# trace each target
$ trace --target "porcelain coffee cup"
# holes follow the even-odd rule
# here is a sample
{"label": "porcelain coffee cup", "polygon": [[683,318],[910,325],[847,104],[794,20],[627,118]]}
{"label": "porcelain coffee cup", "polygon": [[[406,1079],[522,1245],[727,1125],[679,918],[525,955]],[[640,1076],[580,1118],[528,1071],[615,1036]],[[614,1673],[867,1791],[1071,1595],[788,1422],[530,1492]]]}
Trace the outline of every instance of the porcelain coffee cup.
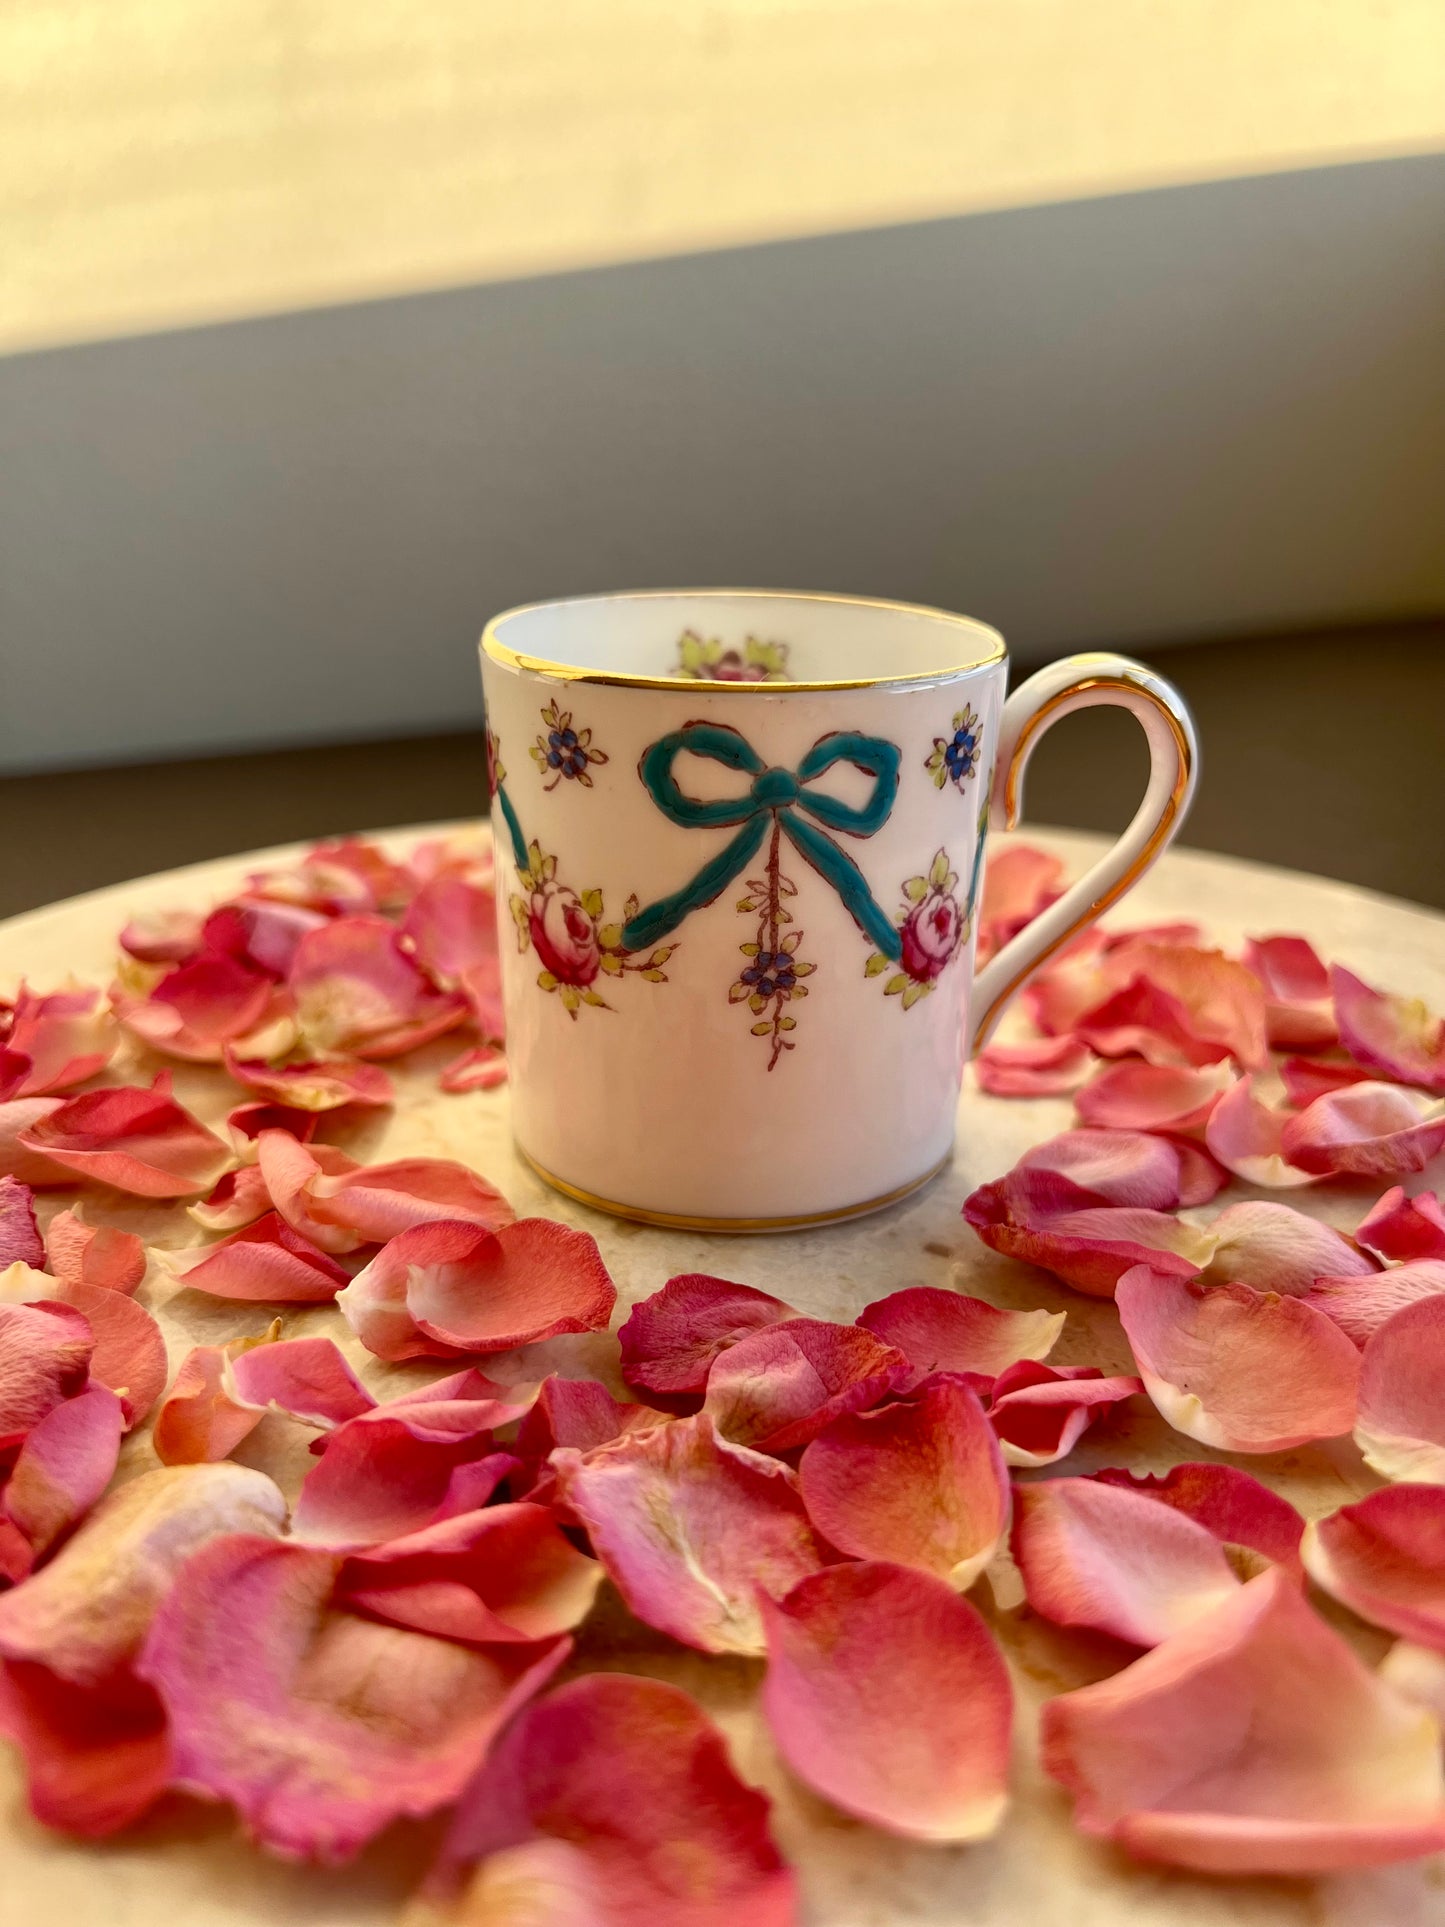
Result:
{"label": "porcelain coffee cup", "polygon": [[[895,1202],[928,1180],[950,1158],[964,1066],[1009,999],[1044,961],[1123,896],[1178,832],[1198,770],[1193,724],[1176,690],[1149,669],[1112,654],[1078,655],[1038,671],[1007,697],[1004,640],[984,623],[934,609],[831,595],[711,591],[616,594],[512,609],[489,623],[482,642],[513,1127],[520,1152],[547,1182],[585,1203],[641,1221],[720,1231],[777,1230],[849,1218]],[[1105,703],[1131,710],[1148,736],[1152,773],[1137,815],[1106,857],[976,972],[973,959],[988,828],[1018,821],[1025,765],[1042,732],[1071,711]]]}

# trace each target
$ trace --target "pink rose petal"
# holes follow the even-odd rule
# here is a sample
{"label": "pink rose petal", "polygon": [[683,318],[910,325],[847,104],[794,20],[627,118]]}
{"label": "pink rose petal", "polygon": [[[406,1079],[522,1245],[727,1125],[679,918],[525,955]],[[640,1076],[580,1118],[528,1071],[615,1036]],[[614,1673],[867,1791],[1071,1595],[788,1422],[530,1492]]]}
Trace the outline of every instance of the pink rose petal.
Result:
{"label": "pink rose petal", "polygon": [[250,1034],[272,1015],[277,993],[272,979],[223,954],[205,950],[166,974],[145,999],[117,993],[114,1005],[123,1025],[153,1050],[188,1061],[220,1064],[227,1041]]}
{"label": "pink rose petal", "polygon": [[1383,1488],[1307,1527],[1303,1545],[1303,1561],[1313,1581],[1363,1618],[1401,1637],[1445,1652],[1445,1485],[1411,1483]]}
{"label": "pink rose petal", "polygon": [[42,1269],[46,1263],[46,1250],[35,1216],[32,1190],[12,1177],[0,1177],[0,1271],[17,1262],[35,1269]]}
{"label": "pink rose petal", "polygon": [[509,1075],[505,1053],[500,1045],[482,1044],[463,1051],[443,1068],[439,1080],[442,1089],[453,1094],[479,1090],[493,1090],[506,1083]]}
{"label": "pink rose petal", "polygon": [[107,1386],[123,1398],[127,1414],[127,1430],[142,1422],[164,1390],[169,1372],[165,1342],[157,1322],[143,1306],[123,1293],[85,1282],[63,1286],[65,1303],[81,1312],[90,1326],[95,1342],[89,1365],[91,1380]]}
{"label": "pink rose petal", "polygon": [[1387,1260],[1445,1259],[1445,1213],[1435,1192],[1424,1191],[1411,1198],[1406,1197],[1402,1187],[1396,1186],[1384,1194],[1356,1229],[1355,1241]]}
{"label": "pink rose petal", "polygon": [[1065,1177],[1087,1195],[1077,1200],[1081,1204],[1139,1207],[1151,1210],[1173,1210],[1180,1202],[1178,1151],[1162,1137],[1134,1131],[1081,1129],[1069,1131],[1027,1151],[1015,1170],[1053,1172]]}
{"label": "pink rose petal", "polygon": [[1210,1201],[1230,1182],[1230,1173],[1204,1148],[1189,1138],[1180,1137],[1169,1139],[1178,1155],[1180,1167],[1180,1207],[1193,1208]]}
{"label": "pink rose petal", "polygon": [[91,1226],[76,1208],[55,1214],[46,1231],[46,1268],[64,1285],[87,1285],[116,1291],[128,1296],[135,1292],[145,1277],[147,1262],[144,1245],[138,1235],[110,1226]]}
{"label": "pink rose petal", "polygon": [[1227,1600],[1240,1583],[1217,1537],[1183,1513],[1126,1487],[1087,1478],[1057,1478],[1016,1489],[1012,1548],[1031,1608],[1060,1625],[1090,1628],[1142,1647],[1153,1646]]}
{"label": "pink rose petal", "polygon": [[485,1652],[337,1610],[331,1601],[341,1559],[311,1548],[232,1533],[188,1558],[154,1620],[137,1670],[160,1694],[170,1718],[174,1776],[183,1786],[233,1804],[251,1836],[283,1857],[342,1862],[397,1816],[422,1816],[455,1800],[479,1765],[493,1736],[562,1663],[571,1642],[495,1646]]}
{"label": "pink rose petal", "polygon": [[1445,1095],[1445,1019],[1430,1012],[1422,1000],[1379,992],[1345,969],[1335,965],[1330,973],[1341,1043],[1355,1061],[1399,1083],[1414,1085],[1437,1095]]}
{"label": "pink rose petal", "polygon": [[1064,865],[1060,858],[1028,844],[1014,844],[988,854],[979,920],[978,961],[979,966],[1064,893]]}
{"label": "pink rose petal", "polygon": [[149,963],[179,963],[194,954],[201,946],[202,918],[195,913],[183,910],[167,911],[147,911],[129,920],[119,934],[120,947],[137,960]]}
{"label": "pink rose petal", "polygon": [[1445,1292],[1445,1259],[1426,1259],[1397,1265],[1363,1276],[1318,1276],[1302,1300],[1332,1319],[1357,1345],[1362,1346],[1403,1307]]}
{"label": "pink rose petal", "polygon": [[1087,1045],[1068,1035],[1014,1043],[989,1043],[974,1059],[979,1088],[992,1096],[1021,1097],[1060,1095],[1076,1091],[1096,1060]]}
{"label": "pink rose petal", "polygon": [[116,1026],[100,990],[74,985],[62,991],[40,996],[22,987],[15,1005],[9,1032],[0,1051],[0,1099],[26,1099],[68,1090],[103,1070],[116,1048]]}
{"label": "pink rose petal", "polygon": [[187,1214],[205,1230],[215,1232],[233,1231],[254,1223],[272,1209],[271,1198],[259,1165],[243,1165],[221,1177],[205,1200],[187,1207]]}
{"label": "pink rose petal", "polygon": [[333,1220],[318,1197],[318,1188],[328,1180],[337,1181],[362,1169],[357,1162],[335,1147],[302,1143],[288,1130],[263,1129],[256,1140],[257,1164],[274,1207],[292,1228],[318,1247],[332,1254],[351,1252],[366,1241],[360,1232]]}
{"label": "pink rose petal", "polygon": [[1316,1278],[1326,1274],[1368,1277],[1377,1271],[1376,1263],[1343,1235],[1323,1223],[1281,1203],[1265,1200],[1240,1203],[1219,1214],[1208,1229],[1212,1248],[1202,1275],[1211,1284],[1244,1284],[1256,1290],[1301,1296],[1309,1292]]}
{"label": "pink rose petal", "polygon": [[165,1464],[211,1461],[226,1457],[255,1427],[268,1410],[278,1410],[306,1423],[329,1429],[374,1408],[374,1401],[352,1372],[332,1340],[320,1337],[276,1341],[274,1325],[269,1332],[215,1346],[196,1347],[187,1355],[158,1414],[153,1434],[154,1449]]}
{"label": "pink rose petal", "polygon": [[1265,990],[1268,1043],[1275,1050],[1312,1050],[1328,1048],[1337,1041],[1329,971],[1306,938],[1293,934],[1246,940],[1242,957],[1243,965],[1257,976]]}
{"label": "pink rose petal", "polygon": [[1393,1645],[1379,1667],[1377,1677],[1405,1699],[1425,1708],[1445,1728],[1445,1652],[1400,1640]]}
{"label": "pink rose petal", "polygon": [[400,1394],[360,1415],[367,1423],[400,1420],[417,1439],[445,1441],[472,1436],[516,1421],[529,1411],[540,1388],[532,1384],[504,1384],[493,1381],[475,1368],[467,1368]]}
{"label": "pink rose petal", "polygon": [[225,1068],[236,1081],[271,1103],[308,1112],[325,1112],[345,1106],[384,1107],[394,1103],[394,1089],[389,1075],[377,1065],[346,1057],[311,1059],[273,1065],[262,1059],[245,1059],[228,1046],[225,1053]]}
{"label": "pink rose petal", "polygon": [[529,1219],[503,1225],[496,1233],[473,1223],[422,1223],[400,1233],[337,1296],[337,1305],[369,1351],[390,1360],[452,1352],[494,1354],[562,1333],[605,1329],[617,1295],[593,1237],[549,1220]]}
{"label": "pink rose petal", "polygon": [[88,1320],[80,1311],[59,1302],[43,1300],[30,1303],[0,1303],[0,1454],[21,1445],[29,1431],[62,1401],[74,1397],[86,1384],[95,1342]]}
{"label": "pink rose petal", "polygon": [[65,1100],[51,1097],[12,1100],[0,1103],[0,1176],[9,1176],[30,1187],[49,1187],[72,1184],[75,1180],[71,1172],[44,1154],[31,1148],[26,1140],[32,1129],[61,1109]]}
{"label": "pink rose petal", "polygon": [[721,1735],[686,1693],[659,1681],[609,1672],[577,1678],[524,1709],[492,1749],[484,1767],[462,1797],[441,1861],[424,1889],[424,1918],[551,1927],[797,1927],[794,1880],[768,1833],[768,1800],[736,1777]]}
{"label": "pink rose petal", "polygon": [[555,1492],[555,1476],[548,1459],[558,1446],[575,1448],[584,1454],[627,1434],[651,1428],[663,1421],[657,1411],[649,1406],[623,1403],[613,1399],[606,1387],[595,1381],[566,1379],[553,1375],[542,1382],[535,1402],[520,1422],[515,1449],[527,1471],[512,1489],[539,1503],[551,1503]]}
{"label": "pink rose petal", "polygon": [[1102,1056],[1116,1057],[1137,1054],[1154,1063],[1205,1065],[1231,1056],[1246,1069],[1261,1068],[1268,1060],[1264,995],[1256,976],[1218,951],[1187,946],[1131,942],[1110,955],[1105,979],[1117,987],[1098,1004],[1082,1013],[1072,1029]]}
{"label": "pink rose petal", "polygon": [[662,1424],[587,1453],[560,1447],[553,1455],[561,1497],[589,1534],[593,1549],[634,1614],[645,1623],[702,1651],[756,1654],[764,1647],[759,1595],[781,1596],[822,1563],[823,1552],[811,1530],[792,1474],[780,1462],[718,1438],[708,1413]]}
{"label": "pink rose petal", "polygon": [[1207,1261],[1211,1247],[1207,1235],[1160,1211],[1134,1207],[1072,1207],[1067,1198],[1078,1189],[1066,1181],[1057,1188],[1024,1180],[1046,1178],[1052,1174],[1022,1172],[979,1188],[965,1201],[964,1216],[984,1243],[1007,1256],[1040,1266],[1089,1296],[1111,1297],[1122,1273],[1143,1262],[1168,1275],[1191,1276]]}
{"label": "pink rose petal", "polygon": [[803,1452],[798,1479],[805,1507],[816,1530],[836,1548],[854,1558],[887,1561],[928,1571],[963,1592],[989,1563],[1009,1524],[1010,1485],[998,1441],[975,1394],[961,1377],[943,1376],[928,1380],[908,1401],[835,1419]]}
{"label": "pink rose petal", "polygon": [[1281,1150],[1283,1132],[1294,1113],[1271,1108],[1254,1094],[1252,1075],[1245,1075],[1219,1099],[1208,1120],[1205,1139],[1209,1151],[1226,1169],[1247,1182],[1265,1188],[1294,1188],[1314,1182],[1312,1174],[1292,1165]]}
{"label": "pink rose petal", "polygon": [[454,1027],[466,1017],[468,1005],[460,994],[436,990],[402,946],[398,930],[383,917],[360,915],[340,917],[304,935],[297,949],[289,978],[302,1030],[311,1048],[321,1052],[348,1052],[369,1060],[401,1055]]}
{"label": "pink rose petal", "polygon": [[751,1287],[703,1274],[683,1274],[669,1279],[662,1288],[637,1304],[619,1330],[622,1375],[627,1384],[641,1395],[656,1394],[669,1401],[697,1401],[703,1396],[712,1364],[723,1351],[755,1332],[797,1316],[791,1305]]}
{"label": "pink rose petal", "polygon": [[[1007,1806],[1012,1694],[1004,1661],[977,1611],[947,1586],[926,1573],[883,1563],[833,1565],[802,1580],[781,1603],[761,1601],[769,1655],[761,1702],[773,1737],[786,1763],[813,1791],[854,1816],[901,1837],[938,1843],[979,1840],[997,1831]],[[900,1716],[900,1709],[919,1709],[920,1716]]]}
{"label": "pink rose petal", "polygon": [[233,1160],[225,1146],[161,1089],[121,1086],[94,1091],[69,1099],[18,1134],[21,1146],[82,1177],[145,1197],[164,1198],[191,1196],[210,1188]]}
{"label": "pink rose petal", "polygon": [[327,1253],[309,1242],[273,1211],[200,1252],[195,1263],[190,1252],[178,1254],[169,1261],[181,1283],[211,1296],[234,1300],[291,1303],[325,1302],[336,1298],[339,1288],[348,1283],[348,1274]]}
{"label": "pink rose petal", "polygon": [[1297,1298],[1256,1292],[1242,1285],[1214,1285],[1168,1277],[1141,1265],[1121,1278],[1116,1295],[1120,1318],[1151,1400],[1174,1429],[1209,1446],[1237,1452],[1274,1452],[1348,1432],[1353,1425],[1361,1358],[1339,1327]]}
{"label": "pink rose petal", "polygon": [[1395,1312],[1367,1341],[1362,1360],[1355,1437],[1368,1465],[1385,1479],[1445,1483],[1445,1297],[1434,1293]]}
{"label": "pink rose petal", "polygon": [[440,1220],[476,1225],[492,1231],[514,1222],[515,1212],[497,1188],[464,1165],[447,1159],[416,1157],[363,1166],[351,1172],[318,1178],[313,1184],[311,1210],[316,1218],[356,1233],[367,1241],[382,1243],[415,1226]]}
{"label": "pink rose petal", "polygon": [[1105,1470],[1096,1475],[1099,1482],[1121,1486],[1177,1510],[1203,1527],[1224,1545],[1281,1566],[1302,1581],[1299,1547],[1306,1522],[1289,1502],[1243,1470],[1221,1463],[1199,1462],[1176,1465],[1165,1475],[1135,1475],[1121,1470]]}
{"label": "pink rose petal", "polygon": [[302,936],[328,921],[322,913],[299,906],[244,894],[217,907],[206,919],[200,934],[203,946],[278,981],[287,978]]}
{"label": "pink rose petal", "polygon": [[466,1644],[524,1643],[574,1629],[587,1616],[604,1573],[601,1566],[571,1545],[545,1506],[517,1502],[476,1509],[345,1559],[337,1584],[337,1603],[392,1623]]}
{"label": "pink rose petal", "polygon": [[1334,1093],[1357,1084],[1375,1081],[1375,1074],[1364,1067],[1347,1060],[1331,1058],[1292,1057],[1282,1059],[1277,1066],[1287,1101],[1297,1109],[1305,1108],[1321,1096]]}
{"label": "pink rose petal", "polygon": [[1286,1124],[1280,1141],[1284,1155],[1302,1169],[1316,1174],[1394,1178],[1423,1169],[1445,1146],[1445,1106],[1413,1091],[1378,1082],[1360,1084],[1319,1098]]}
{"label": "pink rose petal", "polygon": [[1004,1309],[975,1298],[935,1287],[913,1287],[894,1293],[867,1306],[855,1322],[901,1352],[918,1373],[961,1373],[991,1380],[1021,1359],[1041,1360],[1049,1355],[1063,1330],[1066,1314]]}
{"label": "pink rose petal", "polygon": [[493,890],[456,875],[440,875],[423,884],[411,901],[401,925],[402,942],[437,983],[452,989],[469,973],[497,958],[499,945],[496,902]]}
{"label": "pink rose petal", "polygon": [[302,1144],[308,1143],[315,1135],[323,1114],[256,1100],[236,1106],[226,1116],[227,1133],[239,1155],[254,1156],[254,1148],[264,1130],[284,1131]]}
{"label": "pink rose petal", "polygon": [[317,844],[292,869],[255,873],[248,878],[249,893],[265,900],[301,906],[333,917],[351,912],[398,908],[408,901],[415,884],[403,867],[392,862],[378,846],[356,836]]}
{"label": "pink rose petal", "polygon": [[170,1752],[164,1711],[153,1691],[125,1669],[106,1681],[103,1689],[76,1686],[41,1665],[4,1661],[0,1663],[0,1734],[14,1742],[24,1762],[30,1811],[41,1824],[80,1838],[102,1838],[135,1821],[161,1796],[170,1780]]}
{"label": "pink rose petal", "polygon": [[510,1454],[496,1452],[487,1429],[443,1439],[418,1437],[402,1417],[390,1415],[385,1406],[366,1422],[354,1421],[333,1432],[318,1463],[303,1482],[294,1510],[293,1533],[298,1540],[341,1549],[371,1546],[419,1532],[440,1520],[483,1507],[517,1462]]}
{"label": "pink rose petal", "polygon": [[1023,1361],[1010,1367],[995,1380],[989,1410],[990,1423],[998,1437],[1005,1463],[1017,1467],[1036,1467],[1055,1463],[1067,1455],[1085,1432],[1114,1405],[1145,1390],[1140,1379],[1130,1376],[1105,1377],[1095,1368],[1058,1368],[1032,1361]]}
{"label": "pink rose petal", "polygon": [[753,1333],[717,1357],[709,1373],[704,1407],[725,1439],[765,1452],[782,1453],[806,1444],[837,1416],[871,1406],[912,1376],[906,1357],[863,1328],[796,1317]]}
{"label": "pink rose petal", "polygon": [[1086,1832],[1112,1839],[1136,1856],[1217,1874],[1310,1874],[1422,1856],[1445,1846],[1445,1792],[1436,1722],[1383,1686],[1310,1608],[1288,1575],[1276,1569],[1247,1583],[1222,1605],[1109,1679],[1053,1700],[1043,1709],[1042,1750],[1045,1769],[1075,1796],[1075,1822]]}
{"label": "pink rose petal", "polygon": [[259,1424],[265,1409],[242,1399],[236,1391],[229,1368],[232,1360],[245,1351],[274,1341],[278,1324],[267,1332],[218,1345],[198,1346],[187,1353],[158,1412],[152,1434],[153,1449],[164,1465],[222,1461]]}
{"label": "pink rose petal", "polygon": [[[125,1419],[119,1398],[105,1385],[95,1382],[75,1396],[53,1407],[28,1433],[0,1496],[0,1514],[26,1544],[26,1572],[83,1519],[104,1493],[115,1470]],[[9,1577],[17,1580],[25,1575],[11,1570]]]}
{"label": "pink rose petal", "polygon": [[1155,1064],[1129,1059],[1109,1064],[1076,1095],[1076,1107],[1082,1124],[1110,1130],[1162,1132],[1185,1134],[1201,1131],[1230,1078],[1224,1069]]}

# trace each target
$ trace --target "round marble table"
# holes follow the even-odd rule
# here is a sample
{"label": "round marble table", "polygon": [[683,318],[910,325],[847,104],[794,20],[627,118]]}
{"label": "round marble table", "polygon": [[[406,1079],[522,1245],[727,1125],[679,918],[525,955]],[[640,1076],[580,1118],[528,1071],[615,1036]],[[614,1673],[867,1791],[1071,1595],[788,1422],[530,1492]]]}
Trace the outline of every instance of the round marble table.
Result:
{"label": "round marble table", "polygon": [[[1013,1809],[998,1837],[979,1846],[945,1849],[905,1844],[843,1817],[788,1782],[753,1711],[758,1664],[698,1656],[648,1633],[605,1597],[578,1640],[585,1663],[666,1676],[693,1692],[725,1729],[740,1771],[774,1795],[776,1837],[799,1871],[808,1927],[1306,1927],[1443,1927],[1445,1867],[1436,1862],[1320,1880],[1208,1880],[1140,1866],[1073,1830],[1067,1800],[1038,1770],[1033,1742],[1041,1701],[1112,1669],[1090,1642],[1017,1612],[1016,1575],[1004,1572],[994,1601],[983,1581],[974,1592],[1008,1651],[1019,1703]],[[966,1091],[953,1166],[908,1201],[856,1224],[767,1238],[724,1238],[644,1228],[595,1214],[549,1191],[510,1150],[506,1092],[452,1097],[438,1091],[435,1072],[456,1047],[446,1038],[394,1066],[399,1102],[347,1146],[365,1158],[438,1153],[467,1161],[503,1187],[521,1214],[549,1214],[594,1232],[627,1304],[681,1271],[710,1271],[767,1288],[811,1315],[850,1320],[866,1302],[907,1285],[949,1283],[1005,1306],[1044,1306],[1069,1313],[1053,1362],[1128,1369],[1128,1352],[1111,1305],[1081,1297],[1037,1271],[984,1250],[958,1217],[967,1192],[1073,1120],[1070,1100],[999,1101]],[[229,1812],[175,1799],[118,1839],[92,1847],[51,1835],[28,1818],[14,1761],[0,1749],[0,1918],[10,1927],[156,1927],[362,1927],[394,1919],[436,1842],[440,1825],[397,1827],[344,1870],[286,1866],[245,1845]],[[1364,976],[1445,1006],[1445,917],[1330,882],[1182,850],[1169,854],[1126,907],[1125,922],[1193,917],[1231,949],[1247,935],[1297,930]],[[110,888],[0,924],[0,995],[22,977],[45,989],[65,978],[108,981],[119,927],[142,909],[203,906],[236,888],[246,872],[293,853],[272,851],[209,863]],[[1310,1514],[1330,1510],[1375,1484],[1346,1440],[1244,1463]],[[1064,1469],[1091,1470],[1113,1462],[1152,1472],[1207,1452],[1172,1433],[1142,1398],[1087,1436]],[[140,1295],[165,1325],[174,1367],[189,1344],[224,1340],[266,1325],[260,1309],[204,1299],[165,1281],[153,1267]],[[612,1375],[605,1339],[564,1339],[487,1365],[495,1376],[521,1380],[551,1369]],[[437,1368],[385,1367],[359,1350],[330,1306],[288,1309],[286,1335],[326,1331],[341,1340],[368,1383],[384,1394]],[[303,1430],[269,1418],[237,1453],[293,1486],[307,1461]],[[1342,1227],[1354,1225],[1377,1190],[1331,1186],[1288,1194],[1290,1202]],[[174,1242],[179,1213],[113,1194],[92,1214]],[[211,1123],[236,1099],[228,1079],[180,1064],[176,1094]],[[1075,875],[1101,847],[1100,838],[1029,830],[1027,839],[1058,851]],[[123,1472],[154,1463],[145,1435],[128,1440]],[[1387,1644],[1335,1615],[1370,1660]],[[139,1055],[115,1066],[125,1076],[155,1068]],[[382,838],[401,846],[436,826]],[[75,1196],[53,1193],[46,1211]],[[1252,1194],[1238,1185],[1220,1203]]]}

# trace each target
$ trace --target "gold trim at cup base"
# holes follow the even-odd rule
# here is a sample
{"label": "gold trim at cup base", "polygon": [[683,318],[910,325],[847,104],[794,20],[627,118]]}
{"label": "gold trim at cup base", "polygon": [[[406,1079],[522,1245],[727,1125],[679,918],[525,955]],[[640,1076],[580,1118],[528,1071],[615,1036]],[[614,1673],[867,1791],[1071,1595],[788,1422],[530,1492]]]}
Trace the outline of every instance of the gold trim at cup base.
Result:
{"label": "gold trim at cup base", "polygon": [[943,1172],[952,1161],[952,1149],[925,1173],[886,1193],[867,1200],[822,1211],[784,1216],[745,1218],[721,1218],[658,1211],[601,1197],[554,1175],[519,1144],[516,1151],[533,1172],[548,1185],[574,1201],[619,1218],[647,1226],[728,1235],[766,1234],[820,1227],[852,1220],[884,1209],[915,1194]]}

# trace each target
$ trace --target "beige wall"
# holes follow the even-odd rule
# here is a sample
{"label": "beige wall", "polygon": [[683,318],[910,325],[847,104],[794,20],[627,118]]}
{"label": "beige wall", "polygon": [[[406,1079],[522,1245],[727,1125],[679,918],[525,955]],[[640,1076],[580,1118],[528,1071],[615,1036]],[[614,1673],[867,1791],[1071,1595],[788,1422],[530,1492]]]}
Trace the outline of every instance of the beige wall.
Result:
{"label": "beige wall", "polygon": [[6,0],[0,21],[0,348],[62,341],[727,244],[1437,146],[1445,142],[1445,7],[1440,0]]}

